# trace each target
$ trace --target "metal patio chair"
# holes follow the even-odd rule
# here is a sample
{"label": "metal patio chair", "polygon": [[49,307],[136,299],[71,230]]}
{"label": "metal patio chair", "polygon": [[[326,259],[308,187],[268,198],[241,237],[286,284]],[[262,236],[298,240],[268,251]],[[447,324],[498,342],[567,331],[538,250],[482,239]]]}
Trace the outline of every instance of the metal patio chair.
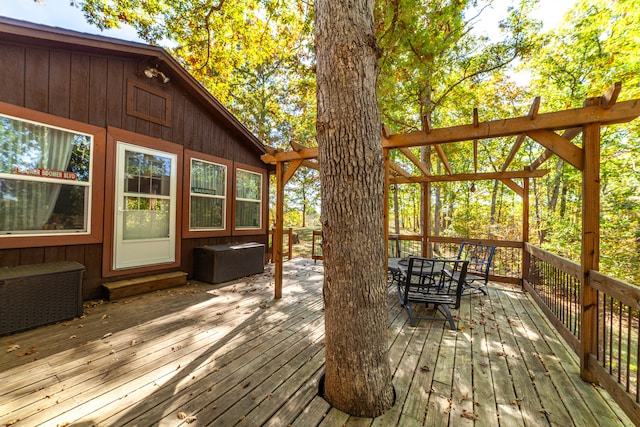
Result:
{"label": "metal patio chair", "polygon": [[[398,283],[398,296],[400,303],[407,311],[411,326],[415,326],[417,319],[448,321],[451,330],[456,330],[455,322],[451,313],[451,309],[458,309],[467,273],[468,261],[457,259],[439,259],[416,257],[410,257],[404,276],[404,280]],[[425,309],[431,314],[424,316],[416,316],[414,305],[425,304]]]}

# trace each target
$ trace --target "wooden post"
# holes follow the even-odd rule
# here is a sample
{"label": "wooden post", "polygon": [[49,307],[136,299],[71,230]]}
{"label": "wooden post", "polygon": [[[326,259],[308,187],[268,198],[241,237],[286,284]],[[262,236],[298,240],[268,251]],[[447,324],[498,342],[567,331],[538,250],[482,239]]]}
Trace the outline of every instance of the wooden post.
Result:
{"label": "wooden post", "polygon": [[422,256],[432,257],[432,249],[429,243],[430,218],[431,206],[430,191],[431,185],[429,182],[425,182],[422,187],[423,209],[423,228],[422,232],[423,236],[422,243]]}
{"label": "wooden post", "polygon": [[389,256],[388,250],[389,232],[389,178],[389,149],[383,149],[384,167],[384,206],[383,213],[384,217],[383,222],[385,229],[384,233],[385,241],[385,253],[387,260]]}
{"label": "wooden post", "polygon": [[522,239],[523,243],[522,254],[522,283],[524,286],[524,281],[527,276],[529,267],[529,255],[526,249],[526,245],[529,241],[529,178],[524,178],[523,181],[522,208],[523,209],[522,213],[523,217],[522,222]]}
{"label": "wooden post", "polygon": [[283,240],[284,184],[284,164],[281,160],[276,163],[276,224],[273,236],[273,254],[275,267],[274,286],[274,298],[279,300],[282,296],[283,260],[282,252]]}
{"label": "wooden post", "polygon": [[[582,193],[582,241],[581,264],[582,275],[581,298],[582,305],[580,366],[582,379],[589,382],[597,382],[589,367],[589,354],[597,354],[596,328],[597,314],[597,291],[589,285],[588,277],[590,270],[599,270],[599,225],[600,203],[599,193],[600,187],[599,183],[600,177],[600,123],[592,123],[583,126],[583,151],[584,161]],[[585,101],[585,106],[597,105],[601,98],[590,98]]]}

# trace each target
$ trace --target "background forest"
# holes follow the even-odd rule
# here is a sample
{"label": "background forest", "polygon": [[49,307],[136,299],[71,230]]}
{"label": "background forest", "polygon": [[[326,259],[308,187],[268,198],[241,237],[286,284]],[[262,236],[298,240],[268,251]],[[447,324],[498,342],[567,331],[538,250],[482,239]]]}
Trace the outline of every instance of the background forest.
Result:
{"label": "background forest", "polygon": [[[513,0],[492,38],[476,30],[480,19],[494,11],[491,0],[377,0],[375,7],[377,41],[380,48],[379,104],[383,121],[394,133],[471,123],[475,107],[481,121],[526,115],[534,97],[541,96],[540,113],[581,106],[585,98],[600,95],[615,82],[622,82],[621,100],[640,98],[640,10],[636,0],[577,0],[556,29],[544,33],[541,23],[530,18],[536,0]],[[129,1],[74,0],[89,21],[104,29],[126,23],[133,26],[147,42],[165,45],[177,59],[258,136],[268,145],[287,149],[290,142],[315,146],[315,88],[312,3],[300,0],[199,0]],[[601,168],[601,271],[640,285],[640,120],[624,126],[612,126],[603,130]],[[499,181],[433,184],[432,188],[432,235],[521,240],[521,199]],[[572,260],[580,261],[581,190],[580,173],[554,155],[542,166],[551,172],[531,183],[531,242]],[[479,140],[476,167],[471,143],[446,144],[443,148],[455,173],[499,171],[513,144],[513,139]],[[319,187],[316,171],[302,168],[287,186],[285,226],[317,226]],[[420,190],[416,185],[397,185],[390,193],[391,233],[422,234]],[[527,139],[511,167],[518,170],[533,162],[545,149]],[[414,153],[422,157],[435,175],[445,173],[445,166],[434,151],[427,149]],[[416,167],[399,154],[396,159],[407,171]]]}

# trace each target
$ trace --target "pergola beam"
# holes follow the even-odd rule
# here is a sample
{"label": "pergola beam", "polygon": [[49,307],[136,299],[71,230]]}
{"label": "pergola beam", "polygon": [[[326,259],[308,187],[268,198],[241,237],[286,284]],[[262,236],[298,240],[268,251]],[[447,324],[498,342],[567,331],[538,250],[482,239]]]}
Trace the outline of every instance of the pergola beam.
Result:
{"label": "pergola beam", "polygon": [[523,187],[521,187],[515,182],[511,179],[500,179],[501,182],[511,189],[517,194],[521,197],[523,197],[524,191]]}
{"label": "pergola beam", "polygon": [[300,160],[315,159],[318,157],[318,151],[317,147],[308,147],[310,148],[305,148],[298,151],[292,151],[278,152],[274,154],[270,154],[268,153],[261,156],[262,162],[269,164],[275,164],[279,162],[284,162],[296,160]]}
{"label": "pergola beam", "polygon": [[407,158],[409,160],[425,175],[431,175],[431,174],[427,167],[410,149],[406,147],[399,148],[399,149]]}
{"label": "pergola beam", "polygon": [[383,142],[384,148],[394,148],[441,144],[455,142],[516,135],[538,130],[554,130],[567,129],[594,123],[605,125],[628,122],[640,116],[640,99],[617,103],[606,110],[600,105],[587,106],[579,108],[540,114],[533,120],[528,116],[479,123],[477,127],[472,124],[431,130],[430,134],[420,131],[393,135]]}
{"label": "pergola beam", "polygon": [[604,109],[608,109],[616,103],[619,94],[621,90],[622,86],[621,82],[617,82],[609,88],[601,98],[601,104]]}
{"label": "pergola beam", "polygon": [[549,130],[532,130],[525,134],[556,154],[579,170],[583,170],[583,160],[582,149],[554,132]]}
{"label": "pergola beam", "polygon": [[[543,164],[546,160],[550,158],[553,153],[548,147],[538,158],[527,167],[528,170],[535,170]],[[568,141],[570,141],[582,132],[582,128],[580,127],[578,128],[572,128],[568,129],[563,133],[562,137]]]}
{"label": "pergola beam", "polygon": [[506,170],[511,163],[515,157],[515,156],[520,148],[522,143],[525,139],[527,137],[523,134],[519,134],[516,140],[510,151],[510,152],[501,168],[501,172],[507,171]]}
{"label": "pergola beam", "polygon": [[447,173],[451,175],[453,174],[453,171],[445,152],[440,144],[435,144],[437,145],[434,145],[435,150],[438,156],[442,162]]}
{"label": "pergola beam", "polygon": [[391,178],[389,183],[396,184],[419,182],[443,182],[466,181],[497,180],[519,178],[536,178],[544,176],[550,171],[546,170],[536,170],[534,171],[515,171],[499,172],[477,173],[446,175],[417,176],[409,177],[410,178],[403,177]]}

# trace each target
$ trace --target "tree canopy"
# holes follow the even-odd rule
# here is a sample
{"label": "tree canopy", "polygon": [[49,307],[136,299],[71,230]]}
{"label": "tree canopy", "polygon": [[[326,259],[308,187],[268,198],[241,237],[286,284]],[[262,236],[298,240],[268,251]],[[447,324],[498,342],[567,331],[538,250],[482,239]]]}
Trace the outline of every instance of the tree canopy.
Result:
{"label": "tree canopy", "polygon": [[[375,32],[381,55],[379,60],[378,99],[382,121],[396,132],[468,123],[476,106],[481,121],[526,114],[534,96],[542,96],[541,112],[579,107],[586,97],[599,95],[616,80],[622,82],[624,99],[639,97],[640,90],[640,11],[635,0],[578,0],[566,14],[558,28],[542,33],[540,23],[530,18],[536,0],[513,0],[500,24],[501,37],[494,41],[474,30],[481,18],[492,12],[493,0],[380,0],[374,3]],[[177,59],[256,134],[269,145],[287,148],[289,141],[315,146],[315,55],[313,47],[314,5],[300,0],[155,0],[151,1],[129,0],[73,0],[90,22],[104,29],[125,23],[134,27],[145,40],[167,46]],[[640,177],[638,161],[640,150],[640,124],[636,121],[628,125],[609,128],[602,136],[602,270],[636,283],[640,282]],[[434,207],[431,233],[460,237],[519,238],[520,228],[515,212],[520,212],[520,200],[499,182],[488,182],[439,184],[432,187]],[[532,241],[567,257],[577,260],[580,248],[580,173],[554,156],[544,166],[552,171],[532,185]],[[455,172],[495,171],[506,158],[512,140],[479,140],[475,157],[471,144],[455,143],[444,147],[447,158]],[[413,233],[421,232],[418,192],[408,184],[398,186],[400,228]],[[529,165],[545,149],[527,139],[512,163],[513,170]],[[316,177],[312,171],[306,176],[294,175],[292,201],[298,199],[304,207],[308,189]],[[438,175],[446,167],[434,152],[417,152]],[[416,166],[405,160],[401,166],[409,170]],[[519,74],[531,77],[524,83],[516,79]]]}

